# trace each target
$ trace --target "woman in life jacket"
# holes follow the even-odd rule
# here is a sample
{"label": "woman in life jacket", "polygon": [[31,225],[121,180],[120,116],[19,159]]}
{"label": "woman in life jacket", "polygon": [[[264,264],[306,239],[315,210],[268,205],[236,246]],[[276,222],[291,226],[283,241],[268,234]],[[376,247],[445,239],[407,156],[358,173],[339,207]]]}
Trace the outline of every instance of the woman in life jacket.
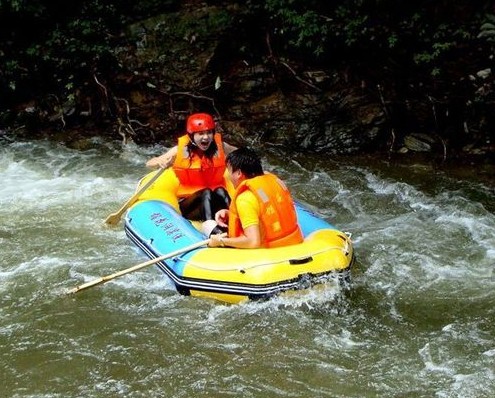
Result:
{"label": "woman in life jacket", "polygon": [[[227,169],[232,183],[236,190],[228,210],[222,209],[216,213],[215,220],[220,227],[228,227],[228,234],[217,234],[215,230],[210,236],[209,247],[222,247],[226,246],[238,248],[278,247],[301,243],[303,239],[302,233],[298,224],[297,215],[291,194],[283,182],[273,174],[263,172],[261,161],[255,152],[248,148],[239,148],[228,155],[226,159]],[[208,228],[209,223],[205,222],[204,229]]]}
{"label": "woman in life jacket", "polygon": [[213,220],[216,212],[229,207],[230,197],[226,189],[224,176],[226,168],[225,156],[236,148],[223,142],[220,133],[216,132],[216,125],[211,115],[204,113],[197,113],[189,116],[186,125],[186,133],[178,138],[178,144],[161,156],[151,159],[145,164],[149,167],[160,167],[167,168],[172,166],[179,181],[179,186],[177,195],[181,212],[185,218],[198,221]]}

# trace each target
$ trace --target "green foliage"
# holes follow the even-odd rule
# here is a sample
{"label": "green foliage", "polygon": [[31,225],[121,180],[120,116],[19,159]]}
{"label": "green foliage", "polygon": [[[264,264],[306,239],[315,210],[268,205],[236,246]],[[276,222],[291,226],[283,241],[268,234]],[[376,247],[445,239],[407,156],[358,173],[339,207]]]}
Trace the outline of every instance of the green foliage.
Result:
{"label": "green foliage", "polygon": [[[434,76],[447,72],[448,66],[445,61],[455,57],[457,51],[476,53],[475,43],[483,13],[490,8],[490,3],[482,0],[464,0],[453,3],[424,1],[412,2],[404,0],[344,0],[328,2],[305,0],[268,0],[264,2],[253,1],[249,3],[252,10],[262,16],[258,20],[265,21],[265,28],[274,37],[278,38],[279,49],[301,55],[306,60],[336,60],[340,57],[352,57],[372,67],[390,60],[412,70],[416,68],[418,74],[427,71]],[[494,20],[482,27],[481,36],[491,41],[495,39]]]}
{"label": "green foliage", "polygon": [[[412,77],[417,75],[456,80],[462,79],[455,70],[458,64],[471,62],[481,69],[488,67],[489,56],[493,56],[495,39],[495,18],[492,3],[485,0],[462,0],[454,2],[443,2],[399,0],[249,0],[236,4],[242,9],[247,25],[243,28],[252,42],[263,46],[249,46],[246,42],[240,43],[240,49],[267,55],[266,43],[275,56],[297,58],[306,63],[315,63],[328,67],[335,66],[359,68],[362,74],[386,74],[391,71]],[[39,0],[0,0],[0,35],[2,42],[0,49],[0,90],[8,94],[0,96],[0,107],[6,103],[22,100],[22,93],[32,96],[42,93],[53,93],[63,98],[73,98],[77,89],[96,76],[109,77],[119,71],[119,64],[114,53],[119,46],[121,32],[131,23],[185,6],[187,2],[176,0],[117,0],[110,2],[102,0],[75,0],[63,2],[50,2]],[[193,12],[178,23],[156,26],[154,32],[161,42],[180,40],[198,52],[210,43],[210,34],[221,26],[231,26],[231,16],[225,4],[217,1],[206,1],[200,5],[196,2],[190,2]],[[216,12],[201,12],[203,5],[215,6]],[[179,53],[176,61],[188,62],[182,58]]]}
{"label": "green foliage", "polygon": [[325,49],[325,42],[328,35],[328,27],[326,17],[317,13],[317,9],[311,9],[315,2],[309,1],[305,3],[292,0],[267,0],[265,6],[265,12],[269,13],[269,18],[274,27],[274,33],[287,39],[287,46],[297,48],[295,49],[305,48],[311,51],[316,55],[321,54]]}
{"label": "green foliage", "polygon": [[7,38],[0,49],[0,64],[4,65],[0,78],[0,90],[10,93],[0,99],[5,104],[22,100],[25,95],[34,96],[38,93],[53,93],[63,98],[73,97],[75,89],[91,79],[91,75],[100,73],[104,75],[118,70],[118,65],[112,53],[123,27],[136,17],[147,17],[149,12],[158,12],[174,5],[176,1],[161,1],[156,0],[140,1],[138,7],[133,1],[123,0],[109,2],[98,0],[57,2],[9,0],[2,0],[0,4],[0,36]]}

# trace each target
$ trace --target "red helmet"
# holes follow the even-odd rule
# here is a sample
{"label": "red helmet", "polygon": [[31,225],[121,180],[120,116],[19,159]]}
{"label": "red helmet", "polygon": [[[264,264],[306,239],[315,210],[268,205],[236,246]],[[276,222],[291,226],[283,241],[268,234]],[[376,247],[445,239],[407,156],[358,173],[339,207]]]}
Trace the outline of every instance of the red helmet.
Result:
{"label": "red helmet", "polygon": [[208,130],[215,130],[215,123],[211,115],[204,113],[197,113],[189,116],[187,120],[187,124],[186,129],[188,133],[193,134],[196,132],[200,132]]}

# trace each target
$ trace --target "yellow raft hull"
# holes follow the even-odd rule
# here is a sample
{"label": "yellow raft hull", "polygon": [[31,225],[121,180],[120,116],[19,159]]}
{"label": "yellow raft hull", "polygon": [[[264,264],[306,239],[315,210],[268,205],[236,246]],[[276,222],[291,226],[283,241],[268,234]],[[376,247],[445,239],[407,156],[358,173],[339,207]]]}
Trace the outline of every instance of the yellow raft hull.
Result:
{"label": "yellow raft hull", "polygon": [[[319,230],[314,232],[300,244],[278,248],[264,249],[240,249],[220,248],[200,250],[190,257],[184,267],[184,277],[194,279],[208,280],[229,285],[229,290],[241,290],[244,294],[221,294],[217,291],[214,298],[232,303],[238,303],[251,298],[261,298],[268,297],[285,290],[305,288],[317,282],[328,281],[328,275],[346,271],[350,267],[353,256],[353,251],[351,243],[347,235],[335,230]],[[189,294],[204,297],[213,297],[211,290],[207,295],[204,291],[191,289]],[[234,284],[240,285],[232,289]]]}

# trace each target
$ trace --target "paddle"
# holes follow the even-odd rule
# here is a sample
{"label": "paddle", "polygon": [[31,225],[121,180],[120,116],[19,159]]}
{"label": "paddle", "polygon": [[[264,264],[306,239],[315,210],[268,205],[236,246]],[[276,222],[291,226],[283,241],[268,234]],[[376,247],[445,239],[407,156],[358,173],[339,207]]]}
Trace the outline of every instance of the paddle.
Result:
{"label": "paddle", "polygon": [[162,169],[158,170],[154,176],[135,193],[117,212],[111,214],[106,218],[105,223],[113,226],[119,223],[122,215],[129,207],[137,201],[141,194],[147,190],[162,174],[166,169],[162,168]]}
{"label": "paddle", "polygon": [[143,268],[169,258],[175,257],[179,255],[187,252],[204,245],[208,244],[209,240],[207,239],[190,245],[184,248],[175,251],[133,266],[129,268],[123,270],[106,276],[101,277],[92,281],[85,283],[74,288],[69,291],[68,294],[76,293],[82,290],[101,284],[118,277],[132,272]]}

